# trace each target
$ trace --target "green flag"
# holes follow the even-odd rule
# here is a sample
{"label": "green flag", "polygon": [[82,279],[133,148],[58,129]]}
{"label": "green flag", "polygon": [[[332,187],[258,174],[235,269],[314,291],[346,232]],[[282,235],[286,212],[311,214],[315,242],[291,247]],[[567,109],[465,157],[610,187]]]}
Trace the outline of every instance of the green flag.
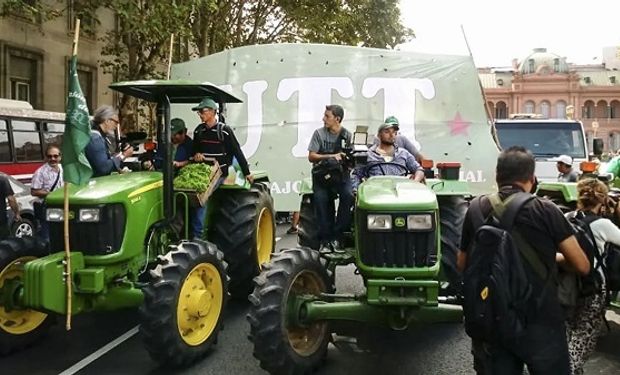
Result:
{"label": "green flag", "polygon": [[73,55],[70,63],[69,86],[69,90],[67,102],[66,118],[66,122],[62,146],[63,158],[62,156],[63,175],[64,181],[79,185],[85,184],[89,180],[92,175],[92,169],[84,153],[84,150],[90,140],[89,113],[85,98],[82,92],[79,81],[77,71],[77,56]]}

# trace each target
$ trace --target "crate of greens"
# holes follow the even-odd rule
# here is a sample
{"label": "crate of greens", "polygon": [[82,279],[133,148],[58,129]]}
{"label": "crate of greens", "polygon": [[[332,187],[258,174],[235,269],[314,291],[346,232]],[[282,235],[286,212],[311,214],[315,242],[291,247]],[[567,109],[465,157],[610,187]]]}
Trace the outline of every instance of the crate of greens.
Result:
{"label": "crate of greens", "polygon": [[219,164],[216,160],[210,160],[206,163],[195,163],[187,165],[180,170],[178,176],[174,179],[173,183],[175,191],[187,194],[191,206],[204,206],[216,185],[216,181],[220,178],[222,173]]}

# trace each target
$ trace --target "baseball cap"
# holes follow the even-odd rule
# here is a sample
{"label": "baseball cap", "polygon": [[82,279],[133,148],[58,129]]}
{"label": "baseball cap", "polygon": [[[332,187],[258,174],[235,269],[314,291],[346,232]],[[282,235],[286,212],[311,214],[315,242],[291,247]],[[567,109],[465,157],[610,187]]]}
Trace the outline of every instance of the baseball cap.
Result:
{"label": "baseball cap", "polygon": [[208,97],[205,97],[197,106],[192,108],[191,110],[193,111],[197,111],[206,108],[214,109],[218,109],[218,106],[216,102],[212,99]]}
{"label": "baseball cap", "polygon": [[393,128],[394,128],[399,131],[399,123],[398,119],[394,116],[390,116],[385,119],[384,123],[379,126],[378,132],[380,132],[386,129]]}
{"label": "baseball cap", "polygon": [[557,157],[549,160],[553,161],[560,162],[566,165],[572,166],[573,160],[571,156],[565,155],[561,155]]}
{"label": "baseball cap", "polygon": [[178,133],[184,130],[186,130],[186,126],[183,120],[179,118],[174,118],[170,121],[171,127],[171,133],[174,134]]}

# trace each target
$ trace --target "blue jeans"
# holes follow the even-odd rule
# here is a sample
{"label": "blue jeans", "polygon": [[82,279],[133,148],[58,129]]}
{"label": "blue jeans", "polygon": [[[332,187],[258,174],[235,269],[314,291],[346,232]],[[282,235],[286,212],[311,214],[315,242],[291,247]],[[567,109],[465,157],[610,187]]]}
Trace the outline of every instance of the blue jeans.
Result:
{"label": "blue jeans", "polygon": [[[203,232],[208,202],[206,202],[204,206],[200,207],[194,208],[190,211],[190,230],[191,238],[203,238]],[[214,190],[218,188],[222,183],[226,177],[221,177],[216,183]]]}
{"label": "blue jeans", "polygon": [[[323,243],[334,240],[341,240],[342,234],[351,229],[352,214],[351,210],[354,200],[350,178],[344,178],[343,182],[334,188],[329,188],[313,182],[314,202],[315,213],[318,224],[318,233],[320,242]],[[334,218],[336,196],[339,200],[337,215]]]}

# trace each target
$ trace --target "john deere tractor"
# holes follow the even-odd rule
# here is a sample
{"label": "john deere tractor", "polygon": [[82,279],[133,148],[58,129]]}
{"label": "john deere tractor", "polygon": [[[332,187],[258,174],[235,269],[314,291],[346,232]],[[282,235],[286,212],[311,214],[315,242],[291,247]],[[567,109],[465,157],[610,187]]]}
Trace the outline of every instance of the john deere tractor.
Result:
{"label": "john deere tractor", "polygon": [[[159,150],[163,152],[163,172],[153,171],[134,172],[94,178],[84,186],[70,186],[68,193],[70,272],[65,271],[63,189],[51,193],[47,199],[47,219],[50,223],[51,238],[48,249],[35,238],[10,239],[0,243],[0,353],[5,354],[33,343],[49,328],[55,316],[134,307],[139,308],[141,320],[140,329],[146,348],[153,359],[167,365],[184,366],[203,356],[216,342],[229,290],[246,296],[252,285],[252,278],[258,274],[262,263],[269,261],[275,242],[274,210],[266,173],[254,171],[255,183],[224,183],[208,199],[206,233],[202,240],[187,241],[187,219],[190,208],[186,194],[173,191],[172,149],[170,142],[170,106],[177,103],[196,103],[206,96],[214,98],[222,107],[223,103],[237,103],[241,100],[211,84],[182,81],[137,81],[112,84],[111,89],[157,104],[157,122]],[[67,282],[72,286],[71,299],[67,298]]]}
{"label": "john deere tractor", "polygon": [[[457,288],[458,275],[451,276],[446,270],[455,264],[441,262],[444,256],[455,257],[469,193],[465,182],[457,181],[458,173],[453,173],[458,165],[445,165],[451,173],[442,175],[445,179],[430,178],[423,184],[402,176],[374,176],[359,185],[356,198],[351,242],[343,252],[319,253],[316,238],[317,229],[310,183],[306,181],[300,213],[300,247],[283,250],[274,256],[255,280],[256,286],[249,298],[252,304],[248,317],[251,328],[250,339],[254,345],[254,355],[260,362],[261,367],[273,374],[307,374],[323,361],[335,326],[357,324],[357,332],[368,330],[370,326],[401,330],[414,323],[461,321],[462,315],[461,308],[440,296],[442,287],[450,282]],[[335,293],[335,271],[337,267],[352,264],[363,278],[364,292],[356,295]]]}

